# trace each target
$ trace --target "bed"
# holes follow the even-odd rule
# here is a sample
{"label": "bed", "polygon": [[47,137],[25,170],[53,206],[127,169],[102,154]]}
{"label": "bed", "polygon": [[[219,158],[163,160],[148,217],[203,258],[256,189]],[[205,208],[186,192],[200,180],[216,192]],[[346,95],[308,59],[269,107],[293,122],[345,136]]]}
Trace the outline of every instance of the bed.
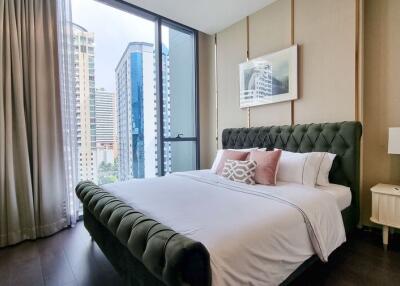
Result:
{"label": "bed", "polygon": [[237,285],[249,283],[267,285],[288,284],[301,272],[318,259],[326,261],[330,253],[345,241],[345,235],[355,228],[359,219],[359,166],[361,127],[359,122],[332,123],[231,129],[224,129],[222,136],[223,149],[238,149],[256,147],[271,149],[278,148],[294,152],[328,151],[337,154],[329,176],[335,190],[329,189],[319,193],[305,186],[287,183],[279,183],[273,187],[259,185],[253,186],[230,182],[206,170],[172,174],[166,177],[117,183],[100,187],[90,182],[81,182],[75,189],[84,206],[84,224],[90,234],[128,285]]}

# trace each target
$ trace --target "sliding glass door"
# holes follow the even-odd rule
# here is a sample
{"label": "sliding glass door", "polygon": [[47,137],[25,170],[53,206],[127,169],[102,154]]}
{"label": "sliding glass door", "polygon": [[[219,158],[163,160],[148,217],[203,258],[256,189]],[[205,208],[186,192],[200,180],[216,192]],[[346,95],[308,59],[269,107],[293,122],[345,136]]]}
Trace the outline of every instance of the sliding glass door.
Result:
{"label": "sliding glass door", "polygon": [[162,54],[161,59],[162,63],[161,67],[162,77],[162,104],[161,108],[163,129],[162,145],[164,173],[197,169],[198,163],[198,140],[196,86],[196,47],[195,34],[191,31],[167,22],[162,21],[161,26],[161,44]]}
{"label": "sliding glass door", "polygon": [[71,0],[72,8],[71,31],[70,35],[72,44],[70,51],[73,61],[71,80],[74,86],[72,94],[76,118],[76,146],[79,180],[91,180],[99,184],[110,183],[135,178],[144,178],[157,176],[172,172],[197,169],[199,164],[197,94],[197,35],[196,31],[121,1],[107,0]]}

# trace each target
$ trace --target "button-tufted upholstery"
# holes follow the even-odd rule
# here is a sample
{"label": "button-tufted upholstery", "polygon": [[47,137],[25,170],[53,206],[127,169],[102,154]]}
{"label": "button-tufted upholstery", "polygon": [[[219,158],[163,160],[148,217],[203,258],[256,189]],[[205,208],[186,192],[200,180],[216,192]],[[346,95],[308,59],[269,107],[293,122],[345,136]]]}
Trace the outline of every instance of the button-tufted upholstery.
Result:
{"label": "button-tufted upholstery", "polygon": [[87,181],[83,181],[76,186],[76,193],[78,197],[82,202],[86,211],[92,216],[117,238],[120,243],[128,249],[132,256],[142,263],[147,270],[166,285],[211,285],[211,274],[209,258],[209,254],[206,248],[199,242],[194,241],[176,232],[154,220],[135,210],[118,199],[113,195],[103,190],[98,186],[91,182]]}
{"label": "button-tufted upholstery", "polygon": [[330,181],[339,184],[351,187],[353,197],[352,204],[357,208],[357,219],[358,222],[359,202],[360,160],[360,140],[362,133],[362,127],[360,122],[342,122],[337,123],[308,124],[289,126],[280,126],[224,129],[222,135],[222,145],[224,149],[229,148],[237,149],[255,147],[264,147],[270,150],[277,148],[294,152],[298,152],[302,153],[316,151],[320,151],[329,152],[337,154],[330,173]]}

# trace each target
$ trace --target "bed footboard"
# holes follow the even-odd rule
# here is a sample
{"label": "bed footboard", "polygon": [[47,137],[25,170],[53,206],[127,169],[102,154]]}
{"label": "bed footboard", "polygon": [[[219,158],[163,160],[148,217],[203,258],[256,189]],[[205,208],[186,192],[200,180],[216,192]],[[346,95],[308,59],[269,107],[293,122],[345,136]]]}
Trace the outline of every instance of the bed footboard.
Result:
{"label": "bed footboard", "polygon": [[[152,285],[158,280],[160,285],[211,285],[211,273],[209,253],[204,245],[178,233],[128,206],[113,195],[91,182],[85,181],[78,184],[76,188],[76,194],[83,204],[85,212],[84,216],[85,226],[116,269],[130,285],[148,285],[148,282],[153,281]],[[136,272],[134,284],[130,278],[134,272]],[[130,269],[129,264],[135,269]]]}

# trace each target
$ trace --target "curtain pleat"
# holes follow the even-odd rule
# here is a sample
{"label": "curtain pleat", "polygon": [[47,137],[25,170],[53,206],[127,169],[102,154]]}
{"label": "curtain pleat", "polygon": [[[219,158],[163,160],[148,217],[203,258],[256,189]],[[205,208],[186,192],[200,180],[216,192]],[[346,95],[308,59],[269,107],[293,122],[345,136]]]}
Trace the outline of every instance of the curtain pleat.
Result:
{"label": "curtain pleat", "polygon": [[78,169],[78,152],[77,139],[76,106],[74,60],[74,55],[73,38],[71,4],[70,0],[57,0],[58,19],[57,23],[59,60],[59,65],[61,100],[63,132],[64,160],[65,177],[66,181],[67,200],[64,209],[68,218],[68,223],[73,226],[79,218],[79,210],[80,202],[75,194],[74,189],[79,180]]}
{"label": "curtain pleat", "polygon": [[0,0],[0,86],[1,90],[0,103],[0,246],[13,244],[26,239],[31,239],[52,234],[67,225],[67,218],[64,209],[66,198],[62,135],[61,108],[58,67],[56,0]]}

